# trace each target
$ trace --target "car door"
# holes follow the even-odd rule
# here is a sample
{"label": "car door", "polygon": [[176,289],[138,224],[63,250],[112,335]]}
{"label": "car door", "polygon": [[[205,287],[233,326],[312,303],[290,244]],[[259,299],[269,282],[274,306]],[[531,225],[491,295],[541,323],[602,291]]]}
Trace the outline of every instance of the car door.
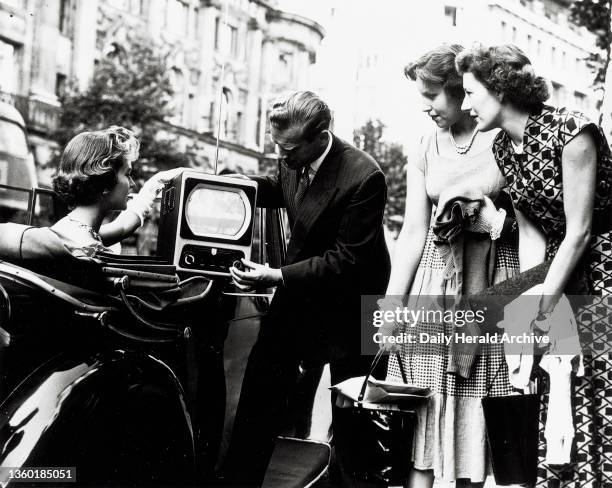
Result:
{"label": "car door", "polygon": [[[226,386],[226,411],[223,435],[218,463],[222,463],[229,443],[246,367],[251,350],[257,339],[262,316],[267,312],[274,290],[270,289],[262,290],[247,293],[234,289],[226,291],[226,296],[236,298],[236,305],[234,318],[230,322],[224,348],[224,362]],[[254,237],[253,241],[252,256],[253,261],[260,263],[268,263],[270,267],[280,268],[284,262],[286,254],[286,219],[284,209],[277,209],[257,208],[255,216]]]}

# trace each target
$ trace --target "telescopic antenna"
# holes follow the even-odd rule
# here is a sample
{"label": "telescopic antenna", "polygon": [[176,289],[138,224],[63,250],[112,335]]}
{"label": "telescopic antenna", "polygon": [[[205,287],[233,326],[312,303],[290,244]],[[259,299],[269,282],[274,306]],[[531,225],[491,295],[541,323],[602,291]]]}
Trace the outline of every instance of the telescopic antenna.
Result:
{"label": "telescopic antenna", "polygon": [[[216,148],[214,166],[214,173],[212,174],[217,174],[219,151],[219,147],[221,124],[222,108],[224,96],[224,82],[225,60],[225,56],[223,53],[221,60],[220,85],[219,102],[218,119],[218,123],[216,139]],[[224,28],[227,29],[228,22],[227,24],[229,0],[223,0],[224,8],[223,20]],[[220,41],[223,42],[223,36],[220,36]]]}

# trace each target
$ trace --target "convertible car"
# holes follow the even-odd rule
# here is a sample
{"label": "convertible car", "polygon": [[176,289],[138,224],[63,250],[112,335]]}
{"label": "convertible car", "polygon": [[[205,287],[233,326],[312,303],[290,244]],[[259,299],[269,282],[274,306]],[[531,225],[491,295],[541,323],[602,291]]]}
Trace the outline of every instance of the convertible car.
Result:
{"label": "convertible car", "polygon": [[[14,201],[21,202],[18,212],[6,212],[0,226],[0,485],[5,486],[65,486],[71,480],[78,486],[215,486],[215,471],[227,446],[248,353],[256,338],[261,314],[266,312],[271,290],[240,294],[224,271],[228,255],[219,242],[211,252],[209,239],[195,254],[195,262],[217,267],[213,273],[185,269],[185,262],[168,257],[102,253],[94,258],[74,258],[47,227],[66,212],[50,190],[0,185],[0,201],[15,209]],[[327,468],[331,450],[326,442],[305,441],[288,437],[279,439],[263,487],[302,487],[314,484]],[[283,260],[284,238],[281,215],[275,210],[253,208],[248,208],[251,232],[248,253],[252,260],[278,265]],[[209,198],[217,183],[207,181],[199,198]],[[215,222],[216,228],[232,229],[237,216],[227,215],[228,223]],[[190,220],[206,227],[208,221],[200,214]],[[222,203],[237,197],[235,192],[216,199]],[[169,204],[167,191],[161,203]],[[192,247],[198,243],[195,237],[188,244]],[[13,197],[3,200],[2,191]],[[175,203],[186,206],[189,199]]]}

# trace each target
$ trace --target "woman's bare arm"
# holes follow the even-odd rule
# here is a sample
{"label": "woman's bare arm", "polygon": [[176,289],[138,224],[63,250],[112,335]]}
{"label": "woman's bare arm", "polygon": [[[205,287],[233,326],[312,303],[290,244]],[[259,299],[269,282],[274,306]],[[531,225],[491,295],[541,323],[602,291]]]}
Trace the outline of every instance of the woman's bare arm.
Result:
{"label": "woman's bare arm", "polygon": [[426,191],[424,174],[412,165],[408,165],[407,174],[407,192],[404,222],[396,243],[392,264],[391,276],[386,295],[404,295],[410,288],[420,261],[430,223],[432,206]]}
{"label": "woman's bare arm", "polygon": [[597,153],[593,136],[587,132],[583,132],[578,135],[565,146],[562,156],[564,210],[566,221],[566,234],[553,260],[549,271],[543,285],[543,296],[540,308],[540,312],[549,312],[554,308],[568,281],[570,276],[587,247],[590,240],[596,179]]}

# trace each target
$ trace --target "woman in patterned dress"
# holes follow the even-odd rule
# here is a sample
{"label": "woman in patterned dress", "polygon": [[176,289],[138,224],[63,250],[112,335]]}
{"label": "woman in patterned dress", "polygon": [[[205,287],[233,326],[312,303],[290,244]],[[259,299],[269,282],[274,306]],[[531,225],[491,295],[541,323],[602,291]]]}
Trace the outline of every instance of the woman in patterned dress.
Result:
{"label": "woman in patterned dress", "polygon": [[470,108],[482,132],[501,128],[493,145],[495,160],[505,176],[519,224],[519,252],[521,269],[527,269],[544,260],[552,260],[544,284],[537,321],[545,321],[562,293],[600,295],[594,302],[581,308],[577,315],[580,337],[585,353],[585,376],[575,379],[574,394],[576,441],[575,463],[561,466],[547,466],[543,463],[544,445],[543,427],[546,413],[543,407],[541,418],[538,484],[542,486],[612,487],[612,413],[610,372],[612,365],[610,351],[609,295],[612,290],[612,163],[609,149],[601,128],[591,122],[581,113],[545,105],[548,95],[546,81],[535,75],[528,58],[514,45],[487,48],[477,47],[458,56],[457,65],[467,94],[464,108]]}
{"label": "woman in patterned dress", "polygon": [[[485,134],[476,130],[474,120],[461,108],[464,92],[454,61],[462,46],[444,46],[433,50],[405,68],[405,75],[414,81],[423,101],[423,109],[438,127],[422,138],[416,157],[410,157],[407,172],[407,197],[404,223],[396,244],[391,276],[385,299],[378,303],[382,310],[393,310],[402,305],[401,298],[408,293],[411,308],[419,311],[421,303],[430,310],[431,297],[441,298],[450,304],[458,291],[457,273],[450,276],[445,272],[445,263],[435,242],[431,226],[433,212],[443,192],[458,188],[478,192],[495,199],[501,191],[504,183],[491,152],[494,134]],[[449,372],[449,349],[447,345],[424,343],[404,344],[398,349],[409,382],[434,390],[434,396],[418,409],[411,473],[409,485],[415,487],[431,487],[435,478],[456,482],[459,487],[482,486],[490,471],[481,398],[487,395],[506,395],[510,393],[507,371],[500,349],[493,346],[476,359],[468,378]],[[516,245],[499,238],[492,277],[494,284],[518,274],[518,258]],[[419,333],[451,335],[452,324],[433,321],[416,323],[409,331],[417,338]],[[389,380],[402,382],[395,354],[390,357],[387,376]],[[486,234],[480,234],[490,247],[492,238]],[[464,262],[473,257],[465,249]],[[393,329],[382,334],[394,334]]]}

